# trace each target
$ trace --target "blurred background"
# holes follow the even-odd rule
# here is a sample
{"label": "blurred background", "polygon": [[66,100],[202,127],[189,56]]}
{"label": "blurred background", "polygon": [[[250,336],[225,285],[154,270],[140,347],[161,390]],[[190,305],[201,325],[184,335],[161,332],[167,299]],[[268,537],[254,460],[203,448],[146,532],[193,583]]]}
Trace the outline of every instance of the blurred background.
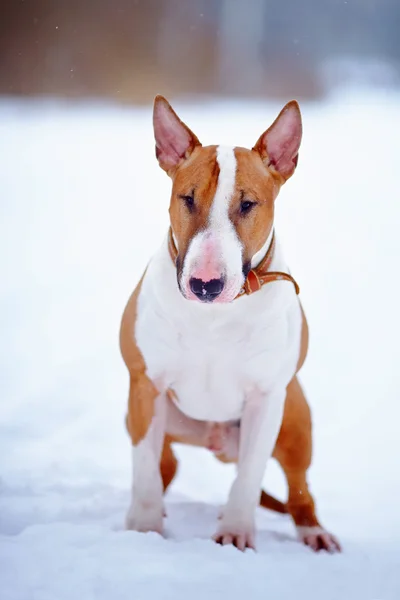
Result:
{"label": "blurred background", "polygon": [[[17,535],[37,523],[37,542],[50,538],[54,520],[77,524],[96,522],[109,529],[122,526],[129,499],[131,455],[124,424],[129,379],[118,349],[119,323],[125,303],[167,230],[170,182],[155,160],[151,110],[154,94],[164,93],[202,142],[252,146],[289,99],[299,99],[305,127],[298,168],[277,199],[276,226],[291,269],[299,284],[311,332],[310,354],[300,375],[314,412],[315,456],[310,477],[322,520],[351,549],[363,539],[364,566],[352,570],[363,574],[364,598],[373,594],[366,574],[373,559],[364,550],[379,547],[382,563],[399,552],[400,514],[396,503],[400,493],[398,439],[400,372],[397,364],[399,332],[398,277],[400,204],[398,200],[398,155],[400,128],[400,1],[392,0],[9,0],[0,6],[0,535]],[[188,537],[212,535],[218,509],[204,509],[224,502],[234,471],[199,449],[176,448],[183,462],[168,502],[180,504],[168,529]],[[269,548],[269,530],[294,539],[290,522],[267,515],[262,522]],[[266,488],[284,499],[286,483],[273,461],[266,471]],[[42,567],[29,557],[33,578]],[[337,571],[333,571],[331,588],[335,590]],[[390,581],[379,569],[379,581]],[[377,590],[372,597],[389,599]],[[20,597],[33,597],[28,588]]]}
{"label": "blurred background", "polygon": [[2,3],[0,29],[0,94],[21,96],[47,95],[74,98],[100,97],[127,103],[150,102],[156,91],[163,90],[165,95],[191,97],[202,95],[238,97],[320,99],[335,85],[358,82],[381,86],[398,85],[400,70],[400,6],[398,0],[283,0],[278,3],[270,0],[10,0]]}

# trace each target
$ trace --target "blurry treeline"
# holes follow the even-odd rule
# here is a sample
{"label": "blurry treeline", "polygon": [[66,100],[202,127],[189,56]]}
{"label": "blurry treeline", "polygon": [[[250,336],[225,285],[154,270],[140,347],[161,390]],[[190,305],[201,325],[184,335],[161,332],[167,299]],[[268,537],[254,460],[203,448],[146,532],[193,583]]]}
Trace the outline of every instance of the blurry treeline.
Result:
{"label": "blurry treeline", "polygon": [[171,96],[209,94],[215,95],[285,97],[318,97],[339,77],[362,78],[362,64],[370,64],[369,75],[377,85],[396,83],[400,70],[400,0],[70,0],[3,0],[0,7],[0,93],[10,95],[47,95],[114,98],[126,102],[148,102],[157,91]]}

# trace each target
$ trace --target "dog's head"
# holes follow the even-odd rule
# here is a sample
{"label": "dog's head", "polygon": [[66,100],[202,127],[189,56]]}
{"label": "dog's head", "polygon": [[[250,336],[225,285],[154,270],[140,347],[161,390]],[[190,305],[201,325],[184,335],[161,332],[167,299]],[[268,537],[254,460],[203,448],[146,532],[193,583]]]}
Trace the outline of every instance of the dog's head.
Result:
{"label": "dog's head", "polygon": [[296,167],[302,131],[300,110],[296,101],[287,104],[270,127],[260,137],[252,150],[238,147],[202,146],[195,134],[180,120],[164,97],[156,96],[153,117],[157,157],[160,165],[172,179],[172,193],[170,205],[171,226],[178,252],[176,264],[179,288],[186,299],[206,302],[225,303],[233,300],[239,292],[252,265],[252,260],[265,244],[273,226],[274,202],[281,186],[293,173]]}

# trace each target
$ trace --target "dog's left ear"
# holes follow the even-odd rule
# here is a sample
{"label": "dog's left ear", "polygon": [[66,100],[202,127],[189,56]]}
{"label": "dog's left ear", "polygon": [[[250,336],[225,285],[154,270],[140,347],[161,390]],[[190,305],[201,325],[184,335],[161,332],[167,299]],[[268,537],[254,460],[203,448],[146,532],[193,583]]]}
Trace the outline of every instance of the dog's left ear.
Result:
{"label": "dog's left ear", "polygon": [[190,156],[195,147],[201,145],[198,139],[195,135],[179,118],[166,99],[163,96],[157,95],[154,102],[153,119],[154,133],[156,144],[156,155],[160,165],[169,175],[172,175],[181,162]]}
{"label": "dog's left ear", "polygon": [[301,141],[302,133],[302,126],[301,115],[298,103],[293,100],[284,107],[272,125],[260,137],[253,149],[259,153],[265,165],[283,177],[285,182],[292,175],[296,167],[298,160],[298,153]]}

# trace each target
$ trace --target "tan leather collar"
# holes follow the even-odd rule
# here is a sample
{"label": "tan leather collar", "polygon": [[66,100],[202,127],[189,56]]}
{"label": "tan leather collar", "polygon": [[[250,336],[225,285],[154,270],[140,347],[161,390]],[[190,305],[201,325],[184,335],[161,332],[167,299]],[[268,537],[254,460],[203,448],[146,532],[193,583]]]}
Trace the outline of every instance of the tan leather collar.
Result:
{"label": "tan leather collar", "polygon": [[[275,281],[284,280],[292,282],[298,295],[300,291],[298,284],[290,274],[276,271],[268,271],[269,268],[272,262],[275,248],[275,233],[273,233],[271,243],[265,256],[257,267],[250,270],[243,286],[236,298],[240,297],[245,294],[249,295],[261,289],[262,286],[268,283]],[[168,238],[168,247],[171,258],[175,265],[178,253],[173,237],[172,228],[170,228]]]}

